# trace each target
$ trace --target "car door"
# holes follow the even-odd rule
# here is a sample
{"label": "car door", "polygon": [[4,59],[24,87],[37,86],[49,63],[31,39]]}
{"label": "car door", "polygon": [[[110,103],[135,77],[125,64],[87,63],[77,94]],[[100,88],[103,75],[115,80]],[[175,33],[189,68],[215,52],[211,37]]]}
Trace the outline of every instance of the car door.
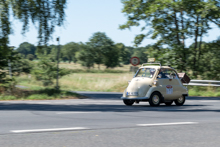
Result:
{"label": "car door", "polygon": [[169,68],[167,68],[162,69],[160,73],[157,75],[160,75],[158,79],[161,91],[160,89],[160,91],[163,96],[165,99],[166,100],[172,100],[177,98],[181,96],[180,85],[181,84],[179,80],[176,72],[175,71],[175,70]]}

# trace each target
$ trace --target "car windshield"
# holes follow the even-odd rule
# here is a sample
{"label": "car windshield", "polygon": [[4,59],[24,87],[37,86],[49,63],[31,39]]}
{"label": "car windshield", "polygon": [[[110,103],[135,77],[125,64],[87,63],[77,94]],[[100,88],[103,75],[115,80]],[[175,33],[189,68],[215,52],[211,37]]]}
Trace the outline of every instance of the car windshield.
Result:
{"label": "car windshield", "polygon": [[152,78],[154,75],[156,70],[153,68],[142,68],[138,70],[136,76],[134,77],[143,77]]}

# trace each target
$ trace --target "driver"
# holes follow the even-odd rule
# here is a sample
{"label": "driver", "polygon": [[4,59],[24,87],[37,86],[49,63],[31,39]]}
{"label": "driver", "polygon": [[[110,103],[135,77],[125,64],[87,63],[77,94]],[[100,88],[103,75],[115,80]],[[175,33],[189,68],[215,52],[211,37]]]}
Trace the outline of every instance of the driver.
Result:
{"label": "driver", "polygon": [[160,69],[158,76],[159,74],[160,76],[160,78],[167,78],[164,72],[164,69]]}

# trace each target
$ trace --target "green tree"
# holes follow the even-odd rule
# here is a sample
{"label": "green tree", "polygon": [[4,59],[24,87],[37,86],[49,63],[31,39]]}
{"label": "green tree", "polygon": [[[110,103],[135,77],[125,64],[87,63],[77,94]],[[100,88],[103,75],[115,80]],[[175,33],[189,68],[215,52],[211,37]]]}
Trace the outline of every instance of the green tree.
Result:
{"label": "green tree", "polygon": [[85,44],[81,43],[80,46],[80,51],[76,53],[76,57],[78,61],[79,59],[79,63],[83,66],[87,67],[89,69],[94,66],[94,52],[93,54],[92,50],[88,44]]}
{"label": "green tree", "polygon": [[[35,65],[33,70],[32,71],[31,70],[32,76],[33,74],[36,79],[37,80],[42,81],[43,85],[44,86],[48,86],[52,85],[54,81],[57,77],[57,68],[56,63],[52,62],[51,61],[48,57],[41,57],[40,61]],[[59,72],[59,77],[61,77],[70,73],[70,72],[65,69],[60,69]]]}
{"label": "green tree", "polygon": [[100,69],[99,65],[102,63],[106,65],[106,69],[107,68],[111,67],[112,68],[118,65],[119,64],[118,60],[119,56],[119,50],[117,50],[116,46],[115,46],[113,41],[108,37],[107,37],[105,33],[99,32],[97,32],[93,34],[93,36],[89,39],[88,46],[90,46],[90,47],[92,51],[90,52],[93,52],[94,60],[95,63],[98,64],[98,68]]}
{"label": "green tree", "polygon": [[33,61],[34,59],[34,55],[32,54],[28,54],[27,57],[28,60]]}
{"label": "green tree", "polygon": [[9,46],[8,48],[9,39],[9,35],[12,34],[13,30],[11,27],[13,25],[13,21],[11,21],[11,17],[15,18],[19,20],[23,23],[22,32],[25,33],[28,29],[30,21],[31,22],[35,24],[37,26],[38,30],[39,45],[46,44],[54,31],[54,27],[57,26],[61,26],[63,23],[63,19],[64,21],[65,14],[64,10],[66,6],[66,0],[11,0],[1,0],[0,5],[1,8],[0,13],[0,83],[3,83],[7,81],[6,79],[6,75],[3,71],[6,66],[7,66],[7,62],[10,58],[11,62],[13,59],[13,57],[11,57],[11,51]]}
{"label": "green tree", "polygon": [[27,42],[23,42],[25,43],[21,43],[17,49],[17,53],[18,52],[22,54],[23,54],[26,58],[28,54],[31,54],[35,56],[36,47],[34,45]]}
{"label": "green tree", "polygon": [[135,56],[139,58],[140,60],[140,64],[145,63],[147,62],[148,58],[148,54],[145,52],[147,52],[147,48],[143,47],[138,47],[140,48],[135,48],[135,50],[132,56],[133,58]]}
{"label": "green tree", "polygon": [[[220,39],[207,43],[203,42],[201,46],[200,53],[200,60],[197,61],[196,72],[198,73],[196,73],[200,78],[210,80],[208,79],[216,80],[220,80],[220,64],[219,66],[220,60],[220,54],[219,49],[220,43]],[[189,58],[189,66],[193,67],[194,57],[192,54]],[[193,43],[190,48],[191,50],[194,46],[194,45]]]}
{"label": "green tree", "polygon": [[[135,44],[139,45],[145,38],[150,36],[153,39],[157,39],[157,46],[163,45],[167,45],[170,52],[169,56],[172,56],[173,64],[176,64],[178,68],[182,71],[186,70],[188,49],[185,44],[185,40],[188,39],[193,38],[195,45],[193,49],[193,68],[194,72],[197,65],[197,59],[201,45],[198,46],[198,42],[202,42],[202,36],[204,36],[210,28],[209,23],[213,22],[219,26],[220,22],[220,19],[215,16],[220,13],[219,1],[213,0],[206,1],[204,0],[190,0],[192,1],[184,0],[149,0],[145,1],[141,0],[140,1],[132,0],[122,0],[124,7],[123,11],[127,16],[127,20],[126,24],[120,26],[121,29],[125,29],[134,26],[140,26],[144,24],[142,28],[143,33],[136,36],[135,39]],[[140,23],[143,21],[147,23]],[[144,31],[149,30],[148,33]]]}
{"label": "green tree", "polygon": [[119,62],[124,63],[122,64],[127,64],[131,63],[129,62],[131,57],[131,53],[129,51],[127,47],[126,49],[126,46],[122,43],[118,43],[114,46],[119,50]]}
{"label": "green tree", "polygon": [[71,43],[68,43],[62,46],[61,51],[63,55],[63,58],[66,58],[70,64],[73,60],[74,64],[76,62],[76,58],[75,56],[77,51],[79,51],[79,44],[74,42],[69,42]]}

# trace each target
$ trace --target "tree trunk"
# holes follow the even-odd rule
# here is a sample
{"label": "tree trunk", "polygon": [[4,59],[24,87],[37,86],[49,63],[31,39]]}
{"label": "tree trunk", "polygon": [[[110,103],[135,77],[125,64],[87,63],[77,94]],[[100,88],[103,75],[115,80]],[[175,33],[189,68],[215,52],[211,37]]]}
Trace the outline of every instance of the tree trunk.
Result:
{"label": "tree trunk", "polygon": [[179,37],[180,39],[179,34],[179,26],[176,14],[177,13],[176,10],[174,10],[175,14],[174,13],[174,18],[176,30],[176,34],[177,44],[180,45],[180,40]]}
{"label": "tree trunk", "polygon": [[[198,53],[198,57],[197,61],[199,61],[200,60],[201,52],[202,39],[203,31],[204,31],[203,28],[204,27],[201,28],[200,39],[199,48]],[[202,24],[203,26],[203,22],[202,20]]]}
{"label": "tree trunk", "polygon": [[193,72],[194,77],[196,74],[196,65],[197,59],[196,61],[197,53],[197,45],[198,41],[197,43],[198,36],[198,32],[199,26],[198,27],[199,21],[199,16],[197,16],[196,21],[196,25],[195,36],[195,40],[194,44],[195,42],[194,49],[194,55],[193,68],[194,71]]}
{"label": "tree trunk", "polygon": [[[182,43],[183,52],[183,56],[182,63],[183,61],[182,66],[181,73],[182,71],[183,70],[187,70],[185,69],[186,61],[186,57],[185,44],[185,37],[183,32],[181,33]],[[181,20],[182,30],[184,30],[184,24],[183,11],[181,11]]]}

